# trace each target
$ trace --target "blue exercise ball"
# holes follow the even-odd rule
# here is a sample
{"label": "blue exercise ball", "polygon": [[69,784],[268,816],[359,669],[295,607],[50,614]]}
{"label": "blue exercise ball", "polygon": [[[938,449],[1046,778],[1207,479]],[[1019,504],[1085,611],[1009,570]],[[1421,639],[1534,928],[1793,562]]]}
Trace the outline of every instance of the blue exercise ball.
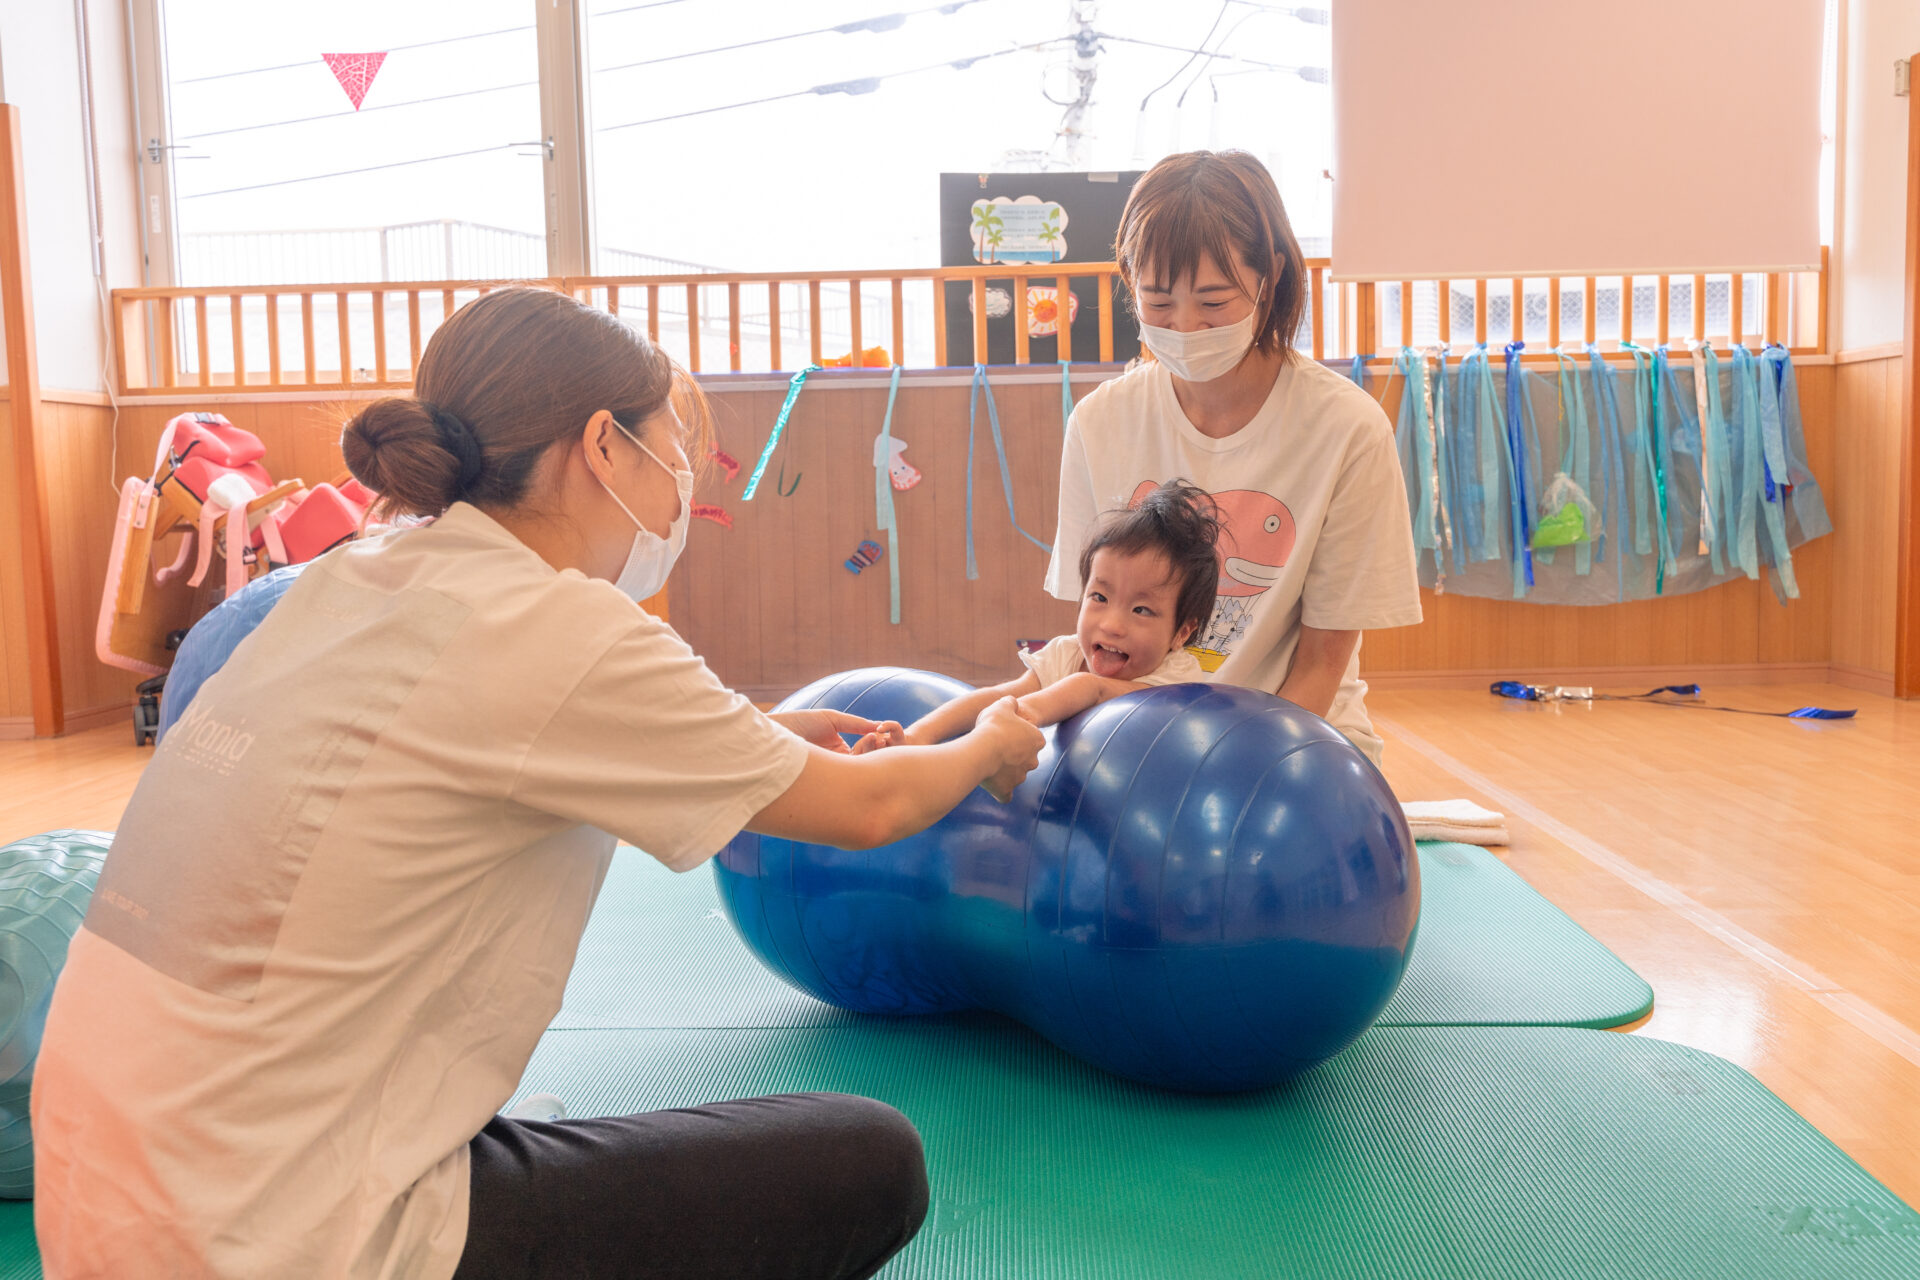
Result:
{"label": "blue exercise ball", "polygon": [[30,1126],[30,1101],[32,1077],[56,980],[64,965],[70,941],[82,923],[113,835],[108,831],[60,830],[20,840],[0,848],[0,1198],[29,1199],[33,1196],[33,1151]]}
{"label": "blue exercise ball", "polygon": [[251,582],[207,613],[192,627],[180,645],[163,689],[154,742],[161,742],[205,680],[222,667],[235,648],[254,631],[306,567],[304,563],[281,567]]}
{"label": "blue exercise ball", "polygon": [[[722,901],[742,939],[774,973],[814,997],[851,1011],[922,1015],[982,1008],[1015,1018],[1080,1058],[1121,1077],[1197,1093],[1243,1091],[1279,1083],[1333,1056],[1363,1032],[1389,1003],[1407,964],[1419,913],[1418,866],[1402,810],[1377,768],[1325,721],[1273,695],[1219,684],[1158,686],[1111,700],[1051,730],[1038,766],[1004,806],[978,789],[928,831],[892,845],[859,853],[743,832],[714,861]],[[795,693],[781,708],[824,707],[908,723],[970,686],[929,672],[881,667],[830,677]]]}

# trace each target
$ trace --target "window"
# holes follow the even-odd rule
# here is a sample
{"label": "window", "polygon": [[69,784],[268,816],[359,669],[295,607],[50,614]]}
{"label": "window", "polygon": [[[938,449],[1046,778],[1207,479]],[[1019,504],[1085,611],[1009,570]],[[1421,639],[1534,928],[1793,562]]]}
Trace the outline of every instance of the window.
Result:
{"label": "window", "polygon": [[467,0],[456,6],[417,0],[354,0],[275,10],[267,21],[255,0],[168,0],[159,11],[172,165],[177,284],[279,283],[547,275],[541,163],[543,152],[533,8],[526,0]]}

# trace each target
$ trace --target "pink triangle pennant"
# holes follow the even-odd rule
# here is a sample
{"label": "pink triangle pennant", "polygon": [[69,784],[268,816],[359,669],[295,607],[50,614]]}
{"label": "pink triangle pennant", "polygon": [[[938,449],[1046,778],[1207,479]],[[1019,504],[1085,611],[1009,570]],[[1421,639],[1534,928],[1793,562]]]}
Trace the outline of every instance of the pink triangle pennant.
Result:
{"label": "pink triangle pennant", "polygon": [[323,53],[323,58],[352,103],[355,110],[359,110],[370,87],[387,54],[383,52],[368,53]]}

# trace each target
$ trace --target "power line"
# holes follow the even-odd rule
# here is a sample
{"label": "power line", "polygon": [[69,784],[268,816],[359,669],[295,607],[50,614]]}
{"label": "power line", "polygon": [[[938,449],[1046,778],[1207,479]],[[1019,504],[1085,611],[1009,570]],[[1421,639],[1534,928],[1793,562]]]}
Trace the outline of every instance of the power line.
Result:
{"label": "power line", "polygon": [[948,16],[980,0],[948,0],[944,3],[909,11],[897,12],[810,30],[757,39],[728,45],[656,57],[594,69],[594,74],[603,74],[772,44],[825,34],[852,34],[863,31],[880,32],[895,30],[909,18],[935,12]]}
{"label": "power line", "polygon": [[999,57],[1048,47],[1061,43],[1062,37],[1025,45],[1017,46],[960,59],[953,59],[872,77],[830,83],[762,98],[627,122],[597,129],[595,133],[605,133],[759,105],[806,96],[841,94],[857,96],[873,92],[885,81],[945,68],[965,70],[980,62]]}
{"label": "power line", "polygon": [[257,130],[339,118],[361,116],[376,111],[400,108],[497,92],[536,87],[540,82],[536,80],[436,95],[359,109],[325,113],[312,116],[237,126],[182,136],[179,140],[184,142]]}
{"label": "power line", "polygon": [[493,153],[531,144],[516,142],[451,153],[367,166],[352,169],[285,179],[211,191],[180,195],[177,199],[186,200],[250,191],[409,166],[445,160]]}
{"label": "power line", "polygon": [[[1305,79],[1319,83],[1327,82],[1326,68],[1275,63],[1233,54],[1219,53],[1205,49],[1196,49],[1121,36],[1100,32],[1100,40],[1188,53],[1275,71],[1295,72]],[[1175,78],[1181,73],[1176,71]]]}
{"label": "power line", "polygon": [[[1139,110],[1144,112],[1152,97],[1170,85],[1192,62],[1194,57],[1200,55],[1204,50],[1191,50],[1191,56],[1166,80],[1148,92],[1142,100]],[[1219,27],[1233,1],[1222,0],[1221,6],[1208,30],[1203,36],[1200,45],[1205,46]],[[1148,42],[1123,40],[1119,37],[1111,37],[1120,42],[1143,44]]]}
{"label": "power line", "polygon": [[[529,25],[443,38],[398,46],[381,52],[392,53],[534,30],[534,25]],[[282,70],[307,68],[316,65],[312,58],[300,62],[240,70],[171,81],[175,85],[193,84]]]}
{"label": "power line", "polygon": [[[878,32],[896,29],[908,18],[934,12],[949,15],[980,0],[948,0],[944,3],[914,10],[876,16],[827,27],[730,45],[669,55],[595,69],[594,75],[659,64],[823,34],[849,34],[864,30]],[[256,130],[361,115],[371,112],[538,86],[537,80],[434,95],[356,109],[206,131],[180,137],[183,142]],[[307,61],[175,82],[183,84],[274,70],[291,69],[312,65]],[[400,47],[405,49],[533,29],[527,26]],[[609,10],[599,16],[655,8],[685,0],[654,0],[650,3]]]}

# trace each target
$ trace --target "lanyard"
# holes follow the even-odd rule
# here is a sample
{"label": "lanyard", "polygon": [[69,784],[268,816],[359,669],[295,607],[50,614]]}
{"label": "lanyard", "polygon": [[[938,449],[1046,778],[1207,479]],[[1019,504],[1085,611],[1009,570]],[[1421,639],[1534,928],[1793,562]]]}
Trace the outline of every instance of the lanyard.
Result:
{"label": "lanyard", "polygon": [[742,496],[742,501],[752,501],[773,453],[782,437],[795,404],[808,376],[814,372],[820,371],[821,365],[808,365],[790,379],[788,391],[765,446],[751,474]]}
{"label": "lanyard", "polygon": [[1008,514],[1015,530],[1041,550],[1050,554],[1051,547],[1028,532],[1020,525],[1015,514],[1011,473],[996,407],[984,364],[975,364],[971,394],[970,392],[965,525],[966,545],[966,579],[975,581],[978,577],[975,552],[974,521],[974,463],[978,403],[984,393],[991,433],[996,452]]}

